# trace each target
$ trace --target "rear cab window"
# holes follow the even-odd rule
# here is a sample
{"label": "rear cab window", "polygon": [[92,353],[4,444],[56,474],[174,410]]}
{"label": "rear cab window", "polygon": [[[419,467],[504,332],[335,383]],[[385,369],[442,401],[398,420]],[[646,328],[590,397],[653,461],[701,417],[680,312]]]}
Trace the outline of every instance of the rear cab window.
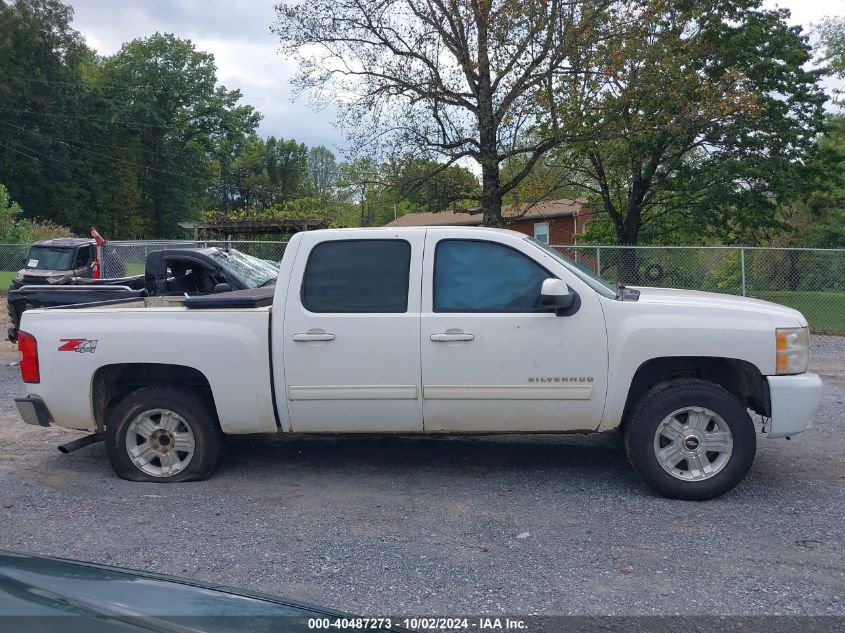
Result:
{"label": "rear cab window", "polygon": [[328,241],[317,244],[310,252],[303,278],[301,290],[301,301],[304,308],[313,313],[405,313],[408,309],[408,299],[411,256],[411,245],[408,241],[397,239],[351,240]]}

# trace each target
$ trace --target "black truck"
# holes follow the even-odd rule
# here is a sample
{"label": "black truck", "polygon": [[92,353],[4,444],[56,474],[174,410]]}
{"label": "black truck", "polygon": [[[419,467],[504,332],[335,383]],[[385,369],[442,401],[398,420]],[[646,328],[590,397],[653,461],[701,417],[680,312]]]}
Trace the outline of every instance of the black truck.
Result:
{"label": "black truck", "polygon": [[[248,289],[273,285],[278,275],[278,264],[241,253],[235,249],[208,248],[177,248],[152,251],[147,255],[144,274],[130,277],[92,279],[90,274],[75,276],[79,269],[71,268],[54,269],[27,267],[13,282],[8,294],[8,311],[12,325],[8,329],[8,340],[16,342],[21,313],[31,308],[50,307],[149,296],[176,295],[201,295]],[[53,265],[75,263],[75,259],[68,260],[57,258]],[[74,254],[84,244],[73,244]],[[31,249],[28,264],[33,261]],[[41,264],[42,259],[37,259],[36,264]]]}

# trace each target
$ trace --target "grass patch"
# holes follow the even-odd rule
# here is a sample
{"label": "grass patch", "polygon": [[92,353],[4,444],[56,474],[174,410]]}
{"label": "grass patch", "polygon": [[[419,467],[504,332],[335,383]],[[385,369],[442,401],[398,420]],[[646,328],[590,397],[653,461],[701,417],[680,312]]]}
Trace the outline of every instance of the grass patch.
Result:
{"label": "grass patch", "polygon": [[754,291],[750,296],[780,304],[799,310],[807,319],[813,331],[838,334],[845,334],[845,292],[773,291],[758,292]]}
{"label": "grass patch", "polygon": [[143,275],[145,272],[145,263],[127,263],[125,266],[125,274],[122,276],[132,276]]}
{"label": "grass patch", "polygon": [[8,290],[17,271],[0,271],[0,294],[6,294]]}

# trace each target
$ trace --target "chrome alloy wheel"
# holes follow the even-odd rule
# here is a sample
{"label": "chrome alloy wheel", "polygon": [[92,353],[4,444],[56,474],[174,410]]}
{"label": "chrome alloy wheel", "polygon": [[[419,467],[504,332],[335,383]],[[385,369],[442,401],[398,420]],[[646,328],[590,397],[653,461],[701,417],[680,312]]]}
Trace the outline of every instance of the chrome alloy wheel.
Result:
{"label": "chrome alloy wheel", "polygon": [[701,481],[711,478],[721,471],[729,462],[733,448],[733,437],[727,423],[715,412],[707,408],[690,406],[678,410],[670,414],[659,424],[655,433],[653,447],[658,462],[664,470],[677,479],[688,481]]}
{"label": "chrome alloy wheel", "polygon": [[144,473],[156,477],[169,477],[177,474],[186,468],[194,455],[195,443],[194,433],[191,428],[181,416],[174,412],[166,409],[150,409],[139,414],[129,425],[126,436],[126,450],[133,464]]}

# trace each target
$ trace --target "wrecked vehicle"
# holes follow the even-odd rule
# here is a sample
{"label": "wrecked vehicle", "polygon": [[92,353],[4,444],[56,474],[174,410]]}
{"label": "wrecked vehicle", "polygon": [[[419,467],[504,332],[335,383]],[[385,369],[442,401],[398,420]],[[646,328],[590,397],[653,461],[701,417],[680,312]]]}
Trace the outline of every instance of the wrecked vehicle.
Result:
{"label": "wrecked vehicle", "polygon": [[24,267],[13,278],[10,290],[14,290],[26,285],[64,283],[72,278],[98,278],[98,268],[96,243],[94,238],[59,238],[37,242],[32,245],[23,263]]}
{"label": "wrecked vehicle", "polygon": [[274,284],[278,273],[278,264],[241,253],[235,249],[207,248],[177,248],[152,251],[147,255],[144,274],[130,277],[99,279],[80,277],[62,279],[61,283],[47,283],[23,285],[8,292],[7,308],[11,323],[7,331],[8,339],[15,343],[21,315],[29,309],[154,296],[211,294],[259,287]]}

